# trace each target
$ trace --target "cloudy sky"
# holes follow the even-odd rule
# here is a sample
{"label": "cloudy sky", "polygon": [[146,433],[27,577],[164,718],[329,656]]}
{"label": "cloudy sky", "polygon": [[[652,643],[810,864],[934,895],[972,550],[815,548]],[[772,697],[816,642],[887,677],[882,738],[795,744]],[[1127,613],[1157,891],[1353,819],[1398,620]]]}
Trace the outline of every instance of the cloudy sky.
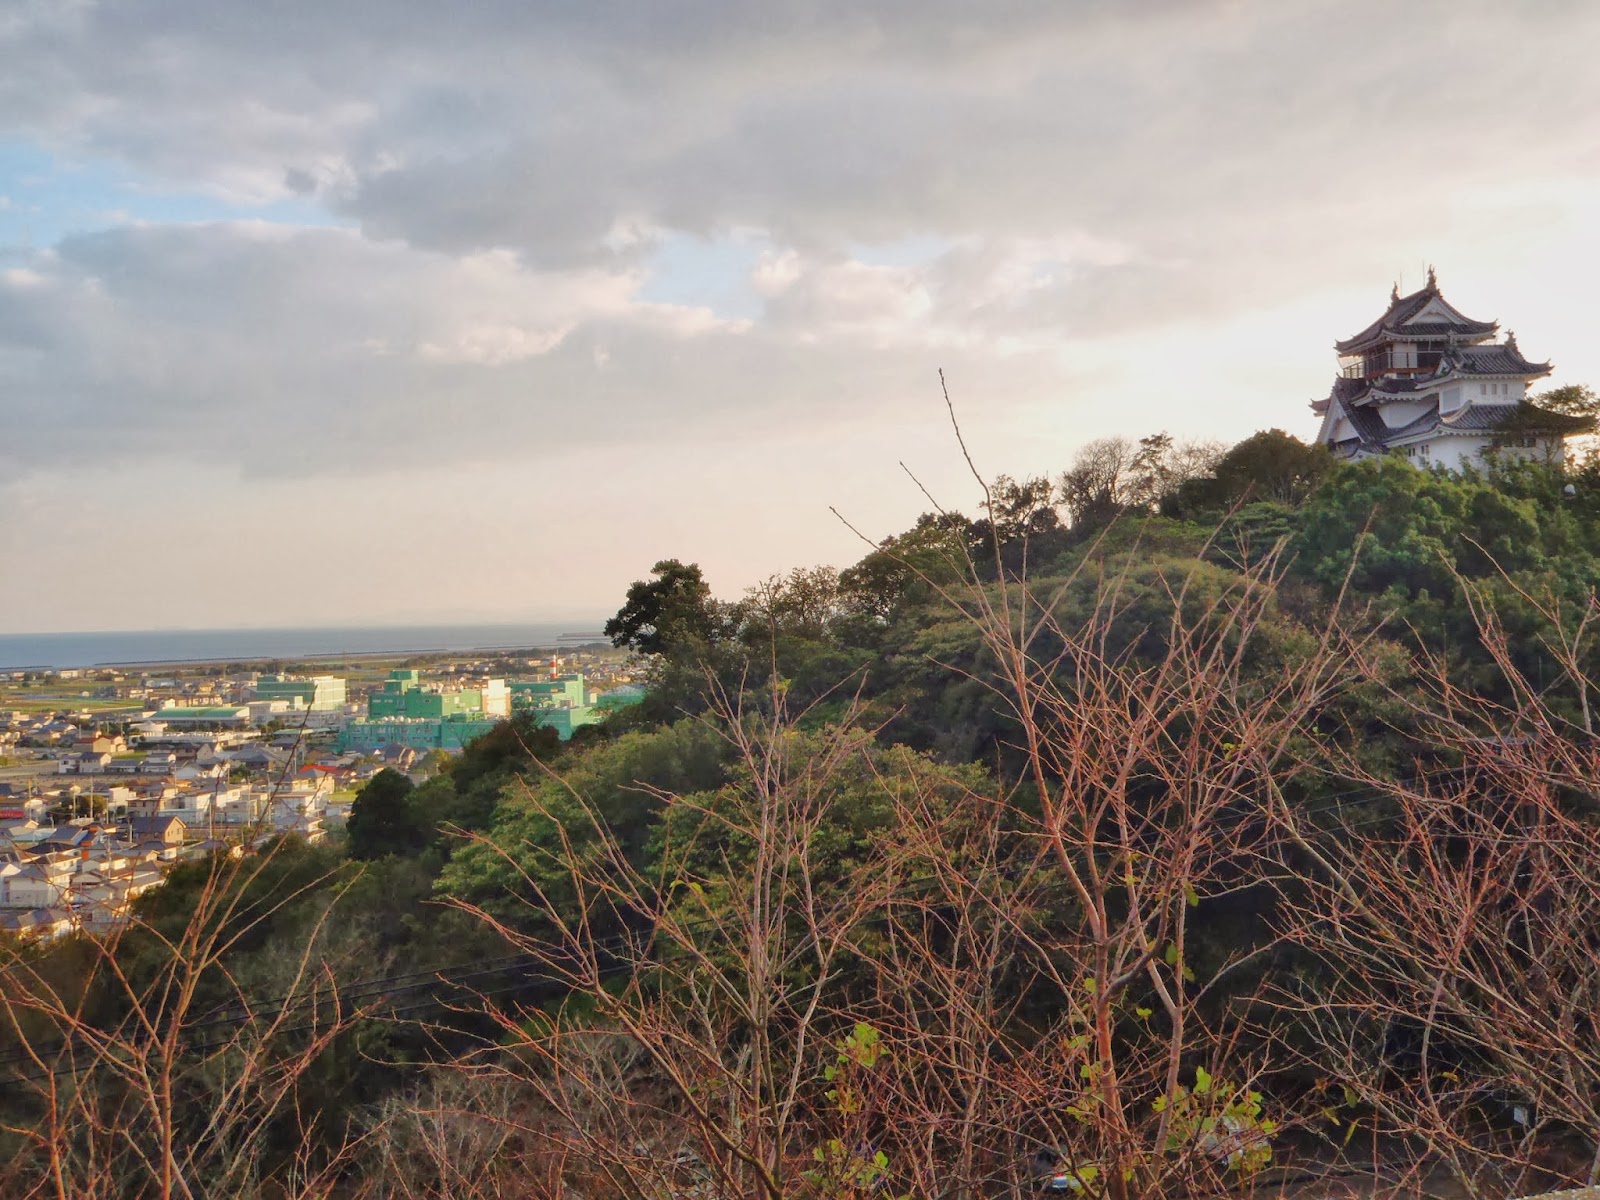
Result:
{"label": "cloudy sky", "polygon": [[1515,329],[1525,352],[1556,360],[1555,382],[1600,382],[1595,296],[1600,279],[1600,5],[1587,0],[1261,0],[462,0],[0,0],[0,631],[596,617],[659,557],[699,560],[723,595],[791,565],[853,562],[862,548],[828,513],[833,504],[873,536],[904,529],[925,506],[900,461],[950,506],[975,500],[944,414],[936,372],[944,370],[975,456],[986,474],[1059,471],[1083,441],[1113,432],[1235,439],[1270,425],[1312,436],[1307,402],[1332,376],[1332,344],[1377,316],[1393,282],[1419,287],[1430,261],[1457,307]]}

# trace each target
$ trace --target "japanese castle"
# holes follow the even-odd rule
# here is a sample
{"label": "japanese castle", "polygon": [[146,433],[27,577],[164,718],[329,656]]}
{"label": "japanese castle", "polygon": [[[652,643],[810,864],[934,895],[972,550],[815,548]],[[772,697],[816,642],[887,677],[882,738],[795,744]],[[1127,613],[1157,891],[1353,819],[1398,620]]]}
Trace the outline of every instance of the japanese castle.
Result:
{"label": "japanese castle", "polygon": [[1359,334],[1336,343],[1340,372],[1328,397],[1313,401],[1311,408],[1323,418],[1318,440],[1342,457],[1357,458],[1389,453],[1401,454],[1420,466],[1462,467],[1491,450],[1525,456],[1560,457],[1564,436],[1587,425],[1585,421],[1535,408],[1527,402],[1528,384],[1551,373],[1549,362],[1532,362],[1523,356],[1512,333],[1497,341],[1498,323],[1471,320],[1444,300],[1431,267],[1425,288],[1403,297],[1394,288],[1387,311]]}

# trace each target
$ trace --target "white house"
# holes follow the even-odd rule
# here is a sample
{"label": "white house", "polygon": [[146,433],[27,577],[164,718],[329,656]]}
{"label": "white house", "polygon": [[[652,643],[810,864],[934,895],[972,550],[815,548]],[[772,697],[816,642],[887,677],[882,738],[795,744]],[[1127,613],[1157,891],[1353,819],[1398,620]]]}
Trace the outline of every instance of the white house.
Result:
{"label": "white house", "polygon": [[99,774],[107,771],[112,761],[112,755],[102,750],[64,755],[58,762],[58,772],[62,774]]}
{"label": "white house", "polygon": [[1444,300],[1431,267],[1425,288],[1402,298],[1394,288],[1387,311],[1360,333],[1336,343],[1340,372],[1328,397],[1313,401],[1310,407],[1323,418],[1317,439],[1340,457],[1357,458],[1397,452],[1420,466],[1441,465],[1454,469],[1481,460],[1487,452],[1559,459],[1565,436],[1588,427],[1584,420],[1539,409],[1528,403],[1528,384],[1551,373],[1549,362],[1531,362],[1522,355],[1511,332],[1497,342],[1498,323],[1471,320]]}
{"label": "white house", "polygon": [[53,907],[65,903],[70,889],[72,874],[70,863],[64,870],[59,863],[39,862],[8,864],[0,873],[0,905],[10,908],[34,909]]}

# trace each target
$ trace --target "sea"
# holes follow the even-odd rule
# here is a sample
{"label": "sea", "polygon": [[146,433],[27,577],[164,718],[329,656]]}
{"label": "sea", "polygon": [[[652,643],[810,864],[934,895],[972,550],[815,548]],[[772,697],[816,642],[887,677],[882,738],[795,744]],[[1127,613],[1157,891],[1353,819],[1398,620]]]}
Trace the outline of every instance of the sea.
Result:
{"label": "sea", "polygon": [[458,652],[554,648],[601,641],[602,618],[587,622],[506,624],[474,624],[309,628],[272,628],[16,634],[0,634],[0,670],[69,668],[300,659],[396,653]]}

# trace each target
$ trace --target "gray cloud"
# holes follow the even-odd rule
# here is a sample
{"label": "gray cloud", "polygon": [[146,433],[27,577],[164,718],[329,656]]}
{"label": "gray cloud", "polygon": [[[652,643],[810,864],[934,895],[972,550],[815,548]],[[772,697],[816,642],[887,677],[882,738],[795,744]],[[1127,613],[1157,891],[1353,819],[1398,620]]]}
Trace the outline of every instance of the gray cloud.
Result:
{"label": "gray cloud", "polygon": [[[1349,295],[1381,300],[1396,272],[1438,260],[1448,289],[1489,279],[1530,349],[1600,378],[1574,290],[1600,262],[1591,231],[1600,189],[1600,81],[1587,60],[1600,35],[1600,7],[1583,1],[1268,0],[1021,0],[977,8],[963,0],[712,0],[438,4],[416,0],[266,6],[237,0],[19,0],[0,13],[0,140],[47,147],[68,163],[116,164],[140,187],[324,214],[343,228],[229,223],[119,225],[41,250],[0,247],[0,480],[59,478],[109,463],[185,460],[262,479],[373,476],[416,465],[536,469],[621,445],[660,472],[641,486],[671,489],[686,454],[753,461],[809,429],[836,429],[858,457],[894,459],[909,427],[939,418],[932,372],[945,366],[980,419],[1025,436],[1018,454],[1066,454],[1074,440],[1119,428],[1227,436],[1304,419],[1301,401],[1326,384],[1329,342],[1371,318]],[[669,289],[646,286],[656,249],[695,242],[763,250],[735,322],[696,306],[693,254]]]}
{"label": "gray cloud", "polygon": [[1137,241],[1152,256],[1210,257],[1195,235],[1205,229],[1221,263],[1239,254],[1259,213],[1333,207],[1341,213],[1385,205],[1420,172],[1458,182],[1571,164],[1574,154],[1592,154],[1600,84],[1584,64],[1600,22],[1593,5],[1453,3],[1010,4],[972,18],[970,5],[885,3],[476,5],[374,4],[280,7],[153,0],[83,8],[74,24],[43,16],[11,33],[6,59],[23,67],[0,84],[0,107],[20,133],[49,133],[174,177],[242,188],[321,184],[325,200],[376,235],[455,252],[510,245],[549,265],[606,260],[606,236],[620,220],[700,232],[755,225],[794,245],[828,246],[921,233],[1041,234],[1072,226]]}

